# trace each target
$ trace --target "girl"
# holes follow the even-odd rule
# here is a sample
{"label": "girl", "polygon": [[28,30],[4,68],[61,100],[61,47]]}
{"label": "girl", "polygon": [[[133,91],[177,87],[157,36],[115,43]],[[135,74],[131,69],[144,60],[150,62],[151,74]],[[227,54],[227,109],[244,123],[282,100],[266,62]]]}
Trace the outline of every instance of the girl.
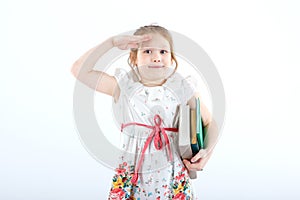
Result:
{"label": "girl", "polygon": [[[114,105],[118,112],[122,133],[122,147],[123,153],[118,159],[118,166],[116,166],[108,199],[196,199],[187,170],[201,171],[209,158],[217,137],[213,132],[208,131],[205,149],[200,150],[191,160],[181,160],[178,152],[177,141],[177,129],[172,126],[176,108],[179,104],[189,104],[191,108],[195,108],[195,98],[200,97],[194,85],[188,78],[184,78],[176,71],[178,64],[173,51],[173,43],[170,33],[165,28],[155,25],[140,27],[132,36],[115,36],[110,38],[82,55],[73,65],[71,70],[74,76],[82,82],[96,91],[110,95],[114,98]],[[128,61],[131,69],[128,73],[118,69],[113,77],[104,72],[92,70],[95,64],[101,56],[114,47],[124,50],[130,49],[130,54]],[[204,126],[213,126],[211,116],[204,104],[200,104]]]}

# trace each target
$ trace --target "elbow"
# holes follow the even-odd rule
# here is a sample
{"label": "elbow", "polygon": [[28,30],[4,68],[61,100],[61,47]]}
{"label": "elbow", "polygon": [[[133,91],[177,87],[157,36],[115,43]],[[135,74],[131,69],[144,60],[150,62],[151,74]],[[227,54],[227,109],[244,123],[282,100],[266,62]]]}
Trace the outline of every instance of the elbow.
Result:
{"label": "elbow", "polygon": [[74,71],[73,65],[70,70],[70,72],[73,76],[77,77],[75,75],[76,73]]}
{"label": "elbow", "polygon": [[78,75],[78,71],[79,73],[80,66],[77,60],[73,65],[72,65],[70,70],[71,74],[73,74],[74,77],[77,77]]}

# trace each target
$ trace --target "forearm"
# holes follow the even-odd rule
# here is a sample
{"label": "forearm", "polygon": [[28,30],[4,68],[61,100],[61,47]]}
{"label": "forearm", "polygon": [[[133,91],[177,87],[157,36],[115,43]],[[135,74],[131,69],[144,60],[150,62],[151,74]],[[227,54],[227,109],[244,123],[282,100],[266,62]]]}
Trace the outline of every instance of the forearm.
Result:
{"label": "forearm", "polygon": [[102,43],[91,49],[81,56],[72,66],[71,70],[72,74],[76,77],[78,77],[79,71],[82,75],[84,73],[88,73],[92,71],[99,58],[112,48],[113,48],[113,45],[112,38],[110,38],[108,39]]}
{"label": "forearm", "polygon": [[205,145],[205,149],[209,152],[211,152],[216,144],[219,137],[219,131],[216,123],[215,120],[211,120],[211,122],[204,128],[207,129],[207,130],[204,143]]}

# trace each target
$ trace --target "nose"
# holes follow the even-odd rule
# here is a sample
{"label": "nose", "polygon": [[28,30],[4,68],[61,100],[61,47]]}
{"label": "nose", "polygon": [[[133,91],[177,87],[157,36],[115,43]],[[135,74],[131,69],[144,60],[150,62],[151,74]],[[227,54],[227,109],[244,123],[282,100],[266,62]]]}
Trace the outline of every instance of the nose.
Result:
{"label": "nose", "polygon": [[161,62],[161,57],[160,52],[157,51],[156,50],[154,54],[153,52],[152,61],[156,63],[157,62]]}

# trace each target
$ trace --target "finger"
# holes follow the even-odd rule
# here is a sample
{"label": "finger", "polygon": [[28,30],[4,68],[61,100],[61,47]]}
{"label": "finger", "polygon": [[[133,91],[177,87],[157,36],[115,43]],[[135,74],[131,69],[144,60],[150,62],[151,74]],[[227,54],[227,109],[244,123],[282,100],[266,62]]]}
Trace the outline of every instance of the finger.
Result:
{"label": "finger", "polygon": [[201,159],[199,165],[201,169],[203,169],[207,163],[210,157],[211,156],[207,156],[207,157]]}
{"label": "finger", "polygon": [[192,170],[193,171],[192,167],[191,169],[191,165],[190,161],[189,161],[185,159],[184,158],[183,162],[186,168],[190,171]]}
{"label": "finger", "polygon": [[187,160],[185,160],[183,161],[185,165],[189,171],[202,171],[204,166],[201,162],[192,163]]}
{"label": "finger", "polygon": [[131,42],[137,42],[137,43],[150,40],[152,37],[149,35],[135,35],[137,36],[130,37],[129,40]]}
{"label": "finger", "polygon": [[200,160],[196,163],[194,163],[200,165],[198,167],[201,169],[203,169],[206,165],[212,154],[211,152],[204,157],[205,158],[200,158]]}
{"label": "finger", "polygon": [[143,36],[143,41],[151,40],[152,38],[152,36],[147,34],[146,34],[144,35]]}
{"label": "finger", "polygon": [[136,43],[129,43],[127,47],[130,48],[134,48],[132,49],[137,48],[140,46]]}
{"label": "finger", "polygon": [[195,162],[199,160],[200,158],[204,158],[205,157],[207,153],[206,150],[202,149],[191,159],[191,162]]}
{"label": "finger", "polygon": [[192,170],[201,171],[202,171],[206,164],[208,160],[207,156],[206,158],[202,158],[198,161],[194,163],[192,163],[191,162],[190,167]]}

